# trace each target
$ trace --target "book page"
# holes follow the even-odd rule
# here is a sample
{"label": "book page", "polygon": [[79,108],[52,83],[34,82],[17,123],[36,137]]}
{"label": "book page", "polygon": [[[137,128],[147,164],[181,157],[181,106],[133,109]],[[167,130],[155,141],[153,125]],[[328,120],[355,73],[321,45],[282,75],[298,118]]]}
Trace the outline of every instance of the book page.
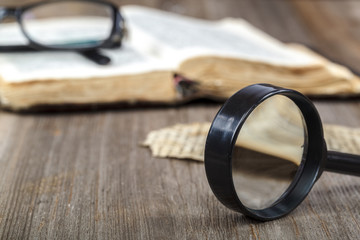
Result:
{"label": "book page", "polygon": [[17,22],[12,22],[10,23],[1,23],[0,26],[0,47],[4,46],[19,45],[25,45],[29,42],[21,31],[21,29]]}
{"label": "book page", "polygon": [[263,61],[271,64],[290,65],[310,65],[319,64],[319,60],[309,55],[290,48],[278,41],[253,27],[249,24],[242,20],[226,19],[219,21],[210,21],[195,19],[148,8],[136,6],[124,6],[122,10],[130,30],[130,39],[133,46],[148,53],[168,60],[173,62],[173,66],[177,65],[187,58],[205,55],[212,55],[228,57],[242,58],[255,61]]}
{"label": "book page", "polygon": [[[211,125],[210,121],[209,122],[197,123],[179,124],[156,130],[151,131],[146,137],[145,141],[141,145],[150,148],[154,157],[167,158],[188,159],[200,161],[204,161],[204,152],[207,135]],[[360,154],[360,128],[354,128],[336,125],[324,124],[324,135],[328,150],[338,151],[346,153],[356,154]],[[261,146],[253,146],[254,149],[261,148]]]}
{"label": "book page", "polygon": [[[87,79],[97,77],[104,77],[131,74],[138,74],[153,71],[171,70],[167,64],[152,56],[140,52],[134,48],[125,40],[122,47],[118,49],[104,49],[100,52],[111,58],[111,64],[104,66],[98,65],[75,52],[67,51],[56,52],[52,51],[40,52],[0,53],[0,79],[8,83],[39,80]],[[1,35],[0,42],[1,46],[22,44],[26,44],[26,40],[21,33],[17,24],[11,23],[0,25],[0,31]],[[45,22],[42,20],[38,27],[46,27],[46,23],[52,26],[59,24],[65,20],[57,21],[53,19],[49,22]],[[97,28],[97,20],[85,19],[96,31]],[[84,19],[71,18],[65,21],[70,21],[74,24],[80,24]],[[51,36],[44,36],[44,42],[48,38],[59,38],[51,34]],[[87,31],[88,36],[95,36],[96,32]],[[78,32],[74,32],[75,39]],[[66,34],[72,34],[70,31]]]}
{"label": "book page", "polygon": [[157,60],[144,55],[136,51],[128,45],[124,45],[121,49],[113,50],[102,50],[102,53],[111,58],[111,64],[104,66],[98,65],[78,54],[73,52],[63,52],[9,53],[0,53],[0,64],[1,68],[0,75],[0,79],[6,82],[18,82],[38,80],[53,80],[76,79],[85,79],[97,77],[103,77],[121,75],[143,73],[153,71],[157,71],[166,70],[166,66]]}
{"label": "book page", "polygon": [[360,155],[360,128],[352,128],[344,126],[325,124],[324,127],[324,136],[329,150]]}

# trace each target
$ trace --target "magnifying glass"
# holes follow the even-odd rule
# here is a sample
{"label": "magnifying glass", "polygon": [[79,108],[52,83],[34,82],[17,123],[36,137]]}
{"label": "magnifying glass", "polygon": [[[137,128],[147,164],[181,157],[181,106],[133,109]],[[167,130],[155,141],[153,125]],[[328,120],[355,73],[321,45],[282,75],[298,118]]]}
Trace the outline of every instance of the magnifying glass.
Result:
{"label": "magnifying glass", "polygon": [[324,170],[341,173],[360,176],[360,156],[332,151],[327,151],[321,120],[315,107],[307,97],[296,91],[265,84],[255,84],[241,90],[228,99],[219,111],[213,121],[207,137],[205,149],[205,166],[207,178],[211,188],[216,197],[227,207],[261,221],[277,219],[291,212],[302,202]]}

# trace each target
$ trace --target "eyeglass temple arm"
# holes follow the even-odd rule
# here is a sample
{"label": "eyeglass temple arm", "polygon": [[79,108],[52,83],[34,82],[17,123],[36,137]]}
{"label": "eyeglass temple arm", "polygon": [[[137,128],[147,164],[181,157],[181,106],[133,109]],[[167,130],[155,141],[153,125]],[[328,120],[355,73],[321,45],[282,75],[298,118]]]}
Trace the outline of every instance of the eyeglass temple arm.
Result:
{"label": "eyeglass temple arm", "polygon": [[77,52],[86,58],[100,65],[106,65],[110,63],[111,61],[112,60],[108,57],[100,53],[98,50],[94,49],[95,50],[78,51],[80,52]]}
{"label": "eyeglass temple arm", "polygon": [[[80,54],[86,58],[100,65],[106,65],[110,63],[111,61],[112,60],[108,57],[100,53],[98,50],[94,49],[93,50],[79,51],[78,53]],[[0,46],[0,53],[9,52],[7,53],[20,52],[25,52],[40,51],[38,50],[26,45],[15,45],[13,46]]]}
{"label": "eyeglass temple arm", "polygon": [[327,154],[327,163],[325,167],[326,172],[327,171],[339,173],[352,175],[356,176],[360,176],[360,156],[347,153],[338,152],[334,151],[328,151]]}
{"label": "eyeglass temple arm", "polygon": [[0,53],[13,52],[24,52],[35,51],[39,51],[29,46],[25,45],[13,45],[11,46],[0,46]]}

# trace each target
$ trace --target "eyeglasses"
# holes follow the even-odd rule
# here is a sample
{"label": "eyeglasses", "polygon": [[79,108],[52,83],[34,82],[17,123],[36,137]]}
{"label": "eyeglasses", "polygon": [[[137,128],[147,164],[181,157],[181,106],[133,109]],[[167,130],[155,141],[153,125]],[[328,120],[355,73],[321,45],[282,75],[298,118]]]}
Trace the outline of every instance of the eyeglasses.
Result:
{"label": "eyeglasses", "polygon": [[[14,8],[10,8],[0,7],[0,37],[0,52],[7,52],[43,50],[68,50],[77,51],[83,55],[99,64],[106,64],[110,62],[109,58],[99,53],[96,49],[103,48],[116,48],[121,46],[122,39],[124,35],[124,20],[118,9],[114,4],[107,2],[95,0],[55,0],[53,1],[41,2],[30,5]],[[15,18],[16,22],[4,22],[9,17]]]}
{"label": "eyeglasses", "polygon": [[324,140],[322,125],[319,115],[315,107],[308,98],[293,90],[262,84],[255,84],[247,87],[234,94],[221,108],[213,121],[206,141],[205,152],[205,164],[206,174],[211,188],[218,199],[227,207],[251,217],[262,221],[275,219],[284,216],[293,210],[302,202],[324,170],[352,175],[360,176],[360,156],[332,151],[327,151],[326,144]]}

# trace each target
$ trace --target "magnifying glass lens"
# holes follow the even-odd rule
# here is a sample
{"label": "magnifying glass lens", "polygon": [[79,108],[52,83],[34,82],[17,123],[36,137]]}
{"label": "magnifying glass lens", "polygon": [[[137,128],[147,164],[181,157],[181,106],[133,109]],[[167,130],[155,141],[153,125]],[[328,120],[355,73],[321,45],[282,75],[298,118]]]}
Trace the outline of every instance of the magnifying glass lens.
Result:
{"label": "magnifying glass lens", "polygon": [[245,121],[240,129],[232,154],[232,175],[235,189],[239,199],[243,205],[250,209],[259,210],[267,208],[272,206],[290,191],[300,175],[306,154],[308,140],[307,133],[307,128],[301,111],[293,101],[287,97],[282,95],[274,95],[264,101],[255,108]]}

